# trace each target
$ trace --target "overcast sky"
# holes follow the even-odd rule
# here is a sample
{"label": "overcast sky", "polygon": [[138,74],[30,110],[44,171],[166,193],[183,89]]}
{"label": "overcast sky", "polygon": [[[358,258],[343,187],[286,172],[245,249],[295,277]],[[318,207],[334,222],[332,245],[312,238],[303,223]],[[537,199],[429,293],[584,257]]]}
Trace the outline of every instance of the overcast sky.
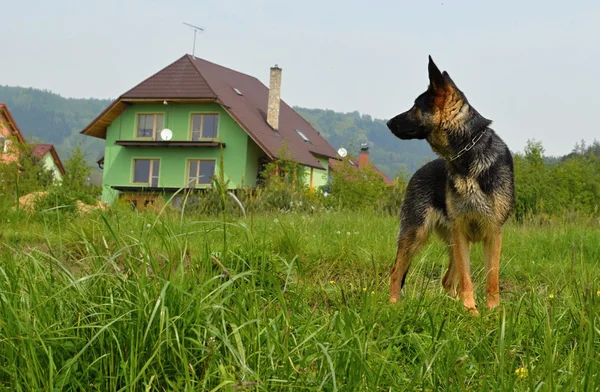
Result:
{"label": "overcast sky", "polygon": [[44,88],[68,97],[114,98],[183,55],[192,51],[193,32],[181,22],[199,25],[207,30],[197,36],[196,55],[203,58],[257,77],[268,85],[269,67],[276,63],[283,68],[282,96],[289,104],[307,107],[359,112],[386,119],[409,108],[415,99],[427,86],[427,55],[431,54],[440,68],[447,70],[478,112],[495,122],[493,127],[514,151],[522,151],[527,139],[541,140],[549,154],[566,154],[578,140],[600,138],[597,122],[600,85],[600,1],[497,1],[440,0],[384,1],[184,0],[162,1],[142,0],[16,1],[0,0],[1,17],[0,84]]}

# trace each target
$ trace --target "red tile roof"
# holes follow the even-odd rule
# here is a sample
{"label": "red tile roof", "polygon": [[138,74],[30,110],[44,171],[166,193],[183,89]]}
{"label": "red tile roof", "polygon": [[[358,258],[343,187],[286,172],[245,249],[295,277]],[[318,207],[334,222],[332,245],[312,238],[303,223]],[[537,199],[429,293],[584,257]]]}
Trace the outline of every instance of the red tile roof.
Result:
{"label": "red tile roof", "polygon": [[[331,158],[336,156],[336,152],[319,133],[309,123],[282,100],[280,108],[279,128],[277,133],[268,124],[266,120],[268,97],[268,88],[256,78],[187,54],[122,95],[81,133],[93,136],[105,138],[107,122],[103,117],[121,102],[138,99],[153,99],[160,100],[167,99],[214,100],[222,105],[226,111],[230,114],[259,146],[272,158],[279,158],[284,142],[291,158],[298,163],[318,168],[323,168],[314,155]],[[299,130],[309,138],[310,144],[304,141],[295,130]],[[234,89],[241,91],[241,96]],[[97,127],[101,127],[100,133]]]}
{"label": "red tile roof", "polygon": [[193,63],[191,56],[185,56],[143,81],[122,95],[121,98],[156,98],[160,99],[171,98],[212,98],[216,100],[217,96],[208,83],[203,75]]}
{"label": "red tile roof", "polygon": [[53,147],[53,145],[49,144],[37,144],[39,145],[35,145],[32,151],[32,155],[39,158],[43,158]]}
{"label": "red tile roof", "polygon": [[41,159],[49,152],[52,154],[54,162],[63,176],[65,174],[65,170],[61,161],[53,145],[51,144],[38,144],[34,146],[32,151],[32,155]]}

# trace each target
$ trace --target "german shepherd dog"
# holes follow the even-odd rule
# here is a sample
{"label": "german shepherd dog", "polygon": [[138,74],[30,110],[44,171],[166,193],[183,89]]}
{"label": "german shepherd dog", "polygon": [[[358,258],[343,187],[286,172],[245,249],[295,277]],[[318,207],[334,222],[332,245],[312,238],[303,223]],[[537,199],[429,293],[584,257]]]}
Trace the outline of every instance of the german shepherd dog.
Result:
{"label": "german shepherd dog", "polygon": [[497,134],[490,128],[491,121],[480,115],[469,103],[466,97],[446,72],[441,72],[429,56],[429,88],[418,97],[411,109],[392,118],[387,124],[392,133],[400,139],[426,139],[433,151],[441,157],[421,167],[409,181],[402,206],[395,264],[391,270],[389,302],[396,302],[399,298],[412,258],[426,241],[430,232],[435,231],[449,246],[449,266],[442,281],[443,286],[452,297],[460,296],[466,309],[477,315],[477,308],[474,300],[469,258],[471,242],[483,242],[486,274],[487,308],[493,308],[499,305],[499,262],[502,239],[502,228],[511,213],[514,203],[513,161],[509,149]]}

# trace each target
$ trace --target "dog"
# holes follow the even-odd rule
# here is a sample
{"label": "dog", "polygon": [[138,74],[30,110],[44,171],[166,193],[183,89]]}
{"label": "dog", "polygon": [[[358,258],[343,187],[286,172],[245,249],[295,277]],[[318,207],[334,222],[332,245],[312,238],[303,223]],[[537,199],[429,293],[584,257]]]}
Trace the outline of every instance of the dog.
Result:
{"label": "dog", "polygon": [[499,262],[502,243],[502,228],[512,212],[515,197],[513,159],[508,147],[490,127],[491,122],[476,111],[446,71],[441,72],[429,55],[428,73],[430,82],[427,91],[417,97],[411,109],[398,115],[387,122],[388,129],[397,137],[404,140],[413,139],[426,140],[439,158],[428,163],[415,172],[407,185],[405,197],[401,210],[396,259],[390,275],[390,303],[398,302],[413,257],[427,240],[431,232],[436,232],[448,245],[449,265],[442,281],[443,286],[451,296],[460,298],[468,312],[478,314],[470,271],[470,243],[483,242],[486,275],[487,307],[491,309],[499,305]]}

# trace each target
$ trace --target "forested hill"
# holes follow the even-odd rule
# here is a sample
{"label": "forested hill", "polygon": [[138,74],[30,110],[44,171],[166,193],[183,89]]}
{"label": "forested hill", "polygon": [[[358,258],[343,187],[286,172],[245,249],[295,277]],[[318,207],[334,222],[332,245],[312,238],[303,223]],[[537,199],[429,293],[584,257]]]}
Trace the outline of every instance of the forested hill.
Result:
{"label": "forested hill", "polygon": [[[96,161],[103,153],[103,142],[95,138],[82,136],[78,133],[110,104],[111,100],[65,98],[49,91],[30,88],[0,86],[0,101],[7,105],[25,136],[28,140],[53,143],[63,159],[69,156],[72,148],[80,141],[90,161]],[[344,147],[355,155],[363,142],[369,142],[372,161],[388,175],[393,176],[402,170],[411,173],[433,156],[427,144],[421,141],[402,141],[394,137],[386,127],[385,122],[357,112],[341,113],[330,110],[294,108],[309,121],[328,141],[336,149]]]}
{"label": "forested hill", "polygon": [[102,140],[78,134],[88,124],[103,110],[110,104],[111,100],[65,98],[49,91],[30,88],[0,86],[0,101],[6,104],[22,132],[29,142],[42,142],[54,144],[63,160],[67,158],[76,144],[81,142],[90,161],[94,161],[102,155],[104,144]]}
{"label": "forested hill", "polygon": [[314,126],[336,150],[341,147],[348,149],[351,153],[356,154],[362,143],[369,142],[371,158],[379,168],[387,174],[393,176],[403,170],[411,173],[428,161],[432,159],[434,155],[426,141],[407,141],[396,138],[387,128],[385,120],[374,119],[369,115],[357,112],[343,113],[327,110],[295,107],[293,108]]}

